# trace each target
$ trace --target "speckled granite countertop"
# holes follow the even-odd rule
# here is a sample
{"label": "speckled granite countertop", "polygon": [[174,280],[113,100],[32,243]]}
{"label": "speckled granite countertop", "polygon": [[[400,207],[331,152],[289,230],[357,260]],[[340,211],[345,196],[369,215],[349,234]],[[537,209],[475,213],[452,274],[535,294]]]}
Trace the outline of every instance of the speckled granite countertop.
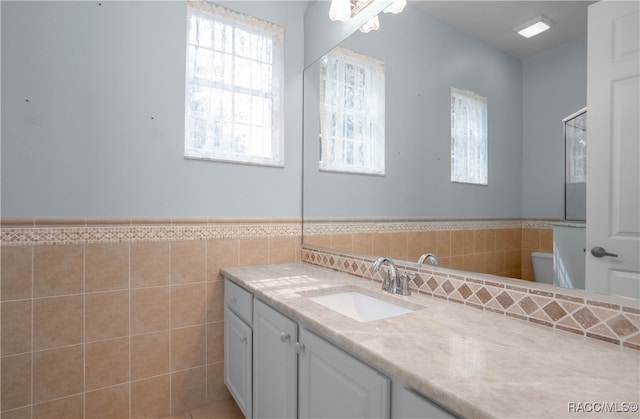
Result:
{"label": "speckled granite countertop", "polygon": [[[640,417],[639,412],[621,412],[636,407],[640,399],[640,356],[639,352],[450,302],[415,293],[409,297],[395,296],[380,290],[380,284],[338,272],[302,263],[253,266],[223,269],[225,276],[307,328],[331,340],[392,377],[396,377],[423,394],[461,416],[479,418]],[[411,313],[367,323],[358,322],[311,301],[307,297],[329,293],[337,287],[356,289],[364,293],[419,309]],[[603,402],[616,413],[602,412]]]}

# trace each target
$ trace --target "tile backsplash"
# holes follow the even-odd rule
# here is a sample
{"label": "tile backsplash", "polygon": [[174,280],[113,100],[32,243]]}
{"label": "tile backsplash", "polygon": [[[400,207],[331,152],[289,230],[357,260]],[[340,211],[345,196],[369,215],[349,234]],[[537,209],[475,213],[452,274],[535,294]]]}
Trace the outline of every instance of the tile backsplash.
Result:
{"label": "tile backsplash", "polygon": [[[543,284],[519,280],[510,280],[490,275],[456,271],[439,267],[416,268],[414,263],[405,263],[397,260],[398,268],[415,275],[410,284],[412,290],[455,303],[461,304],[477,309],[489,311],[517,319],[595,339],[608,343],[633,349],[640,350],[640,309],[637,300],[589,293],[580,290],[562,289]],[[313,247],[305,244],[302,250],[302,261],[308,263],[351,274],[367,280],[382,282],[382,273],[371,270],[371,265],[376,258]]]}
{"label": "tile backsplash", "polygon": [[223,284],[219,268],[255,264],[300,261],[301,222],[297,219],[3,219],[1,233],[1,323],[0,350],[2,374],[0,408],[2,418],[101,417],[164,417],[230,397],[223,382]]}

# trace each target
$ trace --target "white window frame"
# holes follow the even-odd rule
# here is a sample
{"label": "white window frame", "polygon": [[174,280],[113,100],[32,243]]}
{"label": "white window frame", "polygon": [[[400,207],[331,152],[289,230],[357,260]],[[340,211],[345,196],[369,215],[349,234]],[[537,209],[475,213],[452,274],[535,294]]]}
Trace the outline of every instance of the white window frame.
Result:
{"label": "white window frame", "polygon": [[340,47],[336,47],[321,59],[319,110],[320,108],[320,156],[319,167],[321,171],[381,175],[385,175],[385,82],[384,61]]}
{"label": "white window frame", "polygon": [[[284,86],[284,27],[202,1],[188,1],[185,133],[184,158],[284,167],[284,125],[283,108]],[[217,27],[217,32],[212,31],[210,27]]]}
{"label": "white window frame", "polygon": [[455,183],[464,183],[488,186],[488,125],[487,98],[470,91],[451,87],[451,181]]}

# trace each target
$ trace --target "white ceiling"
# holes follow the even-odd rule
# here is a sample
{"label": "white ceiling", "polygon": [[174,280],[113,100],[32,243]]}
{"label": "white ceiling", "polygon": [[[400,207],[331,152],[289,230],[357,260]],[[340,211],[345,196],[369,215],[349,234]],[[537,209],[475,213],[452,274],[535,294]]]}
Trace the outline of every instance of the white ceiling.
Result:
{"label": "white ceiling", "polygon": [[[596,1],[529,1],[525,0],[503,1],[451,1],[410,0],[411,4],[415,5],[425,10],[428,14],[453,26],[475,37],[491,44],[514,56],[522,59],[539,53],[576,39],[587,33],[587,7]],[[549,30],[537,36],[527,39],[522,37],[513,31],[514,27],[541,14],[554,21],[555,25]]]}

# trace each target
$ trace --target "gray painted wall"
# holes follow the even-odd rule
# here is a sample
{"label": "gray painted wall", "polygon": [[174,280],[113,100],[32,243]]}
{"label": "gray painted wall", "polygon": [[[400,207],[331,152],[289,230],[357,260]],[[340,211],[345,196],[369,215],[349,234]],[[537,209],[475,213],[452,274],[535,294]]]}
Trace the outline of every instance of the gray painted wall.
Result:
{"label": "gray painted wall", "polygon": [[586,106],[587,92],[587,37],[584,37],[556,48],[523,60],[523,173],[523,217],[547,217],[560,218],[564,217],[564,137],[562,119]]}
{"label": "gray painted wall", "polygon": [[[401,15],[381,15],[381,30],[367,34],[355,33],[342,44],[347,47],[384,60],[386,75],[386,173],[385,177],[323,172],[318,171],[318,117],[317,102],[312,85],[318,83],[317,70],[305,75],[305,135],[304,216],[374,216],[415,217],[436,216],[521,217],[522,210],[522,62],[470,37],[409,5]],[[455,184],[450,181],[450,86],[471,90],[488,98],[489,133],[489,186]]]}
{"label": "gray painted wall", "polygon": [[186,5],[184,1],[68,2],[2,2],[2,168],[1,216],[300,216],[301,197],[302,70],[304,66],[303,17],[307,2],[227,2],[222,5],[286,26],[285,49],[285,168],[274,168],[203,161],[185,160],[183,156],[184,140]]}
{"label": "gray painted wall", "polygon": [[[224,5],[286,26],[285,169],[187,160],[183,158],[184,114],[185,6],[184,1],[130,2],[22,2],[2,1],[1,120],[1,212],[3,216],[299,216],[301,197],[302,70],[304,63],[303,15],[308,2],[228,1]],[[423,80],[418,84],[403,82],[399,88],[388,89],[387,128],[395,133],[387,136],[387,177],[325,174],[319,193],[305,189],[305,207],[309,215],[381,215],[395,215],[398,208],[406,216],[489,216],[562,217],[563,164],[560,120],[586,104],[586,38],[519,62],[425,15],[405,12],[400,15],[383,15],[383,30],[363,36],[367,44],[384,46],[386,29],[404,33],[404,42],[384,56],[389,73],[407,66]],[[489,96],[490,187],[449,184],[448,89],[453,84]],[[418,45],[403,25],[418,25]],[[307,156],[317,174],[307,173],[305,182],[319,176],[312,154]],[[355,196],[350,192],[354,183],[369,193]],[[398,56],[402,51],[417,51],[406,59]]]}

